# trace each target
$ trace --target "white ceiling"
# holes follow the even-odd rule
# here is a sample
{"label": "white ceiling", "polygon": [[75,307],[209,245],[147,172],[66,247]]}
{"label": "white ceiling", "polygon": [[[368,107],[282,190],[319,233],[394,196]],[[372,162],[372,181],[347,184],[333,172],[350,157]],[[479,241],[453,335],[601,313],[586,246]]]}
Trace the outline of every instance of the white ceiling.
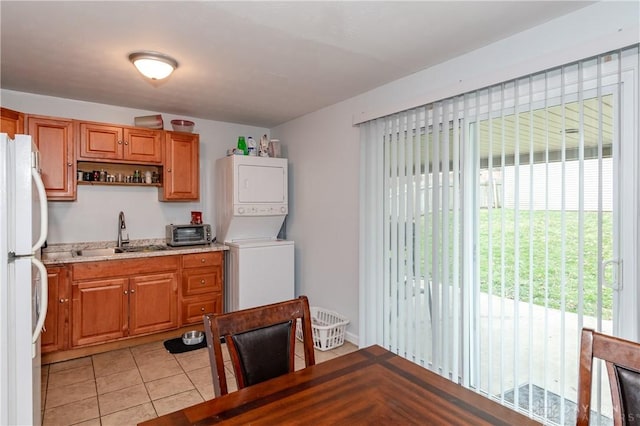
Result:
{"label": "white ceiling", "polygon": [[[168,2],[105,2],[11,1],[1,0],[0,4],[1,32],[1,88],[207,119],[254,125],[268,128],[351,97],[573,11],[592,3],[579,1],[497,2],[463,1],[419,2]],[[128,60],[129,53],[138,50],[154,50],[173,56],[181,65],[168,80],[153,84],[142,77]]]}

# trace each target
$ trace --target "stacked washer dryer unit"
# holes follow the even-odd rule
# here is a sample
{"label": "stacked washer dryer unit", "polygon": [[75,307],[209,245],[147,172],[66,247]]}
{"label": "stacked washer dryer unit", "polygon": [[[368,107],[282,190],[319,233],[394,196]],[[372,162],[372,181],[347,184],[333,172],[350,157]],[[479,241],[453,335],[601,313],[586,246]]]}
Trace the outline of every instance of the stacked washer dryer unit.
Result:
{"label": "stacked washer dryer unit", "polygon": [[294,241],[278,240],[277,236],[288,212],[288,182],[287,159],[234,155],[216,160],[216,240],[230,247],[226,260],[225,299],[225,308],[226,312],[292,299],[295,293],[294,274]]}

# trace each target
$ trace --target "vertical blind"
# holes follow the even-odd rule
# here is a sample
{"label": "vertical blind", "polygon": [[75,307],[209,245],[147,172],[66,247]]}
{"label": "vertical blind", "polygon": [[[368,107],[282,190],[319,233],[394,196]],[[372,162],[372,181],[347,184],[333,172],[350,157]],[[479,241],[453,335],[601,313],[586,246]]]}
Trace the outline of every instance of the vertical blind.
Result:
{"label": "vertical blind", "polygon": [[[623,122],[623,97],[635,96],[629,89],[638,86],[638,45],[383,117],[361,125],[360,334],[364,344],[377,343],[448,378],[552,423],[574,423],[577,379],[579,330],[584,326],[616,334],[619,292],[617,217],[617,164],[623,125],[638,126],[637,118]],[[607,394],[593,402],[607,416]],[[632,85],[625,78],[626,70],[634,70]]]}

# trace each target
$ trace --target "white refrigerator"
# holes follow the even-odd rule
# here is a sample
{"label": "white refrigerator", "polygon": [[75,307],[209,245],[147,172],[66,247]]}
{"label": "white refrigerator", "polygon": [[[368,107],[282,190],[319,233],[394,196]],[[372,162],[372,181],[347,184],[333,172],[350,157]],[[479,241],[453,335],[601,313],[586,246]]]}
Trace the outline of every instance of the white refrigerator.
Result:
{"label": "white refrigerator", "polygon": [[0,353],[0,425],[41,425],[41,380],[40,335],[47,311],[47,272],[39,259],[40,247],[44,244],[47,233],[47,206],[45,189],[39,172],[37,151],[33,145],[30,136],[17,135],[13,141],[4,133],[0,133]]}

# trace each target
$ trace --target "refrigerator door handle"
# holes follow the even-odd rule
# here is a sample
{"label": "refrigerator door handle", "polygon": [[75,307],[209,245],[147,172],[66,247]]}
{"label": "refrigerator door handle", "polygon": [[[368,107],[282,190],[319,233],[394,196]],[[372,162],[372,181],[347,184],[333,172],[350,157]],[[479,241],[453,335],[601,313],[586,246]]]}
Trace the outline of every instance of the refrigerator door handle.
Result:
{"label": "refrigerator door handle", "polygon": [[40,293],[41,303],[40,310],[34,331],[33,332],[32,343],[35,345],[41,333],[45,320],[48,308],[48,279],[46,267],[35,257],[30,259],[40,272]]}
{"label": "refrigerator door handle", "polygon": [[[32,249],[32,253],[35,253],[44,243],[47,237],[48,229],[48,219],[47,198],[45,188],[39,172],[36,168],[31,168],[32,177],[36,186],[40,202],[40,234],[39,238],[33,246]],[[46,272],[45,274],[45,281],[46,279]]]}

